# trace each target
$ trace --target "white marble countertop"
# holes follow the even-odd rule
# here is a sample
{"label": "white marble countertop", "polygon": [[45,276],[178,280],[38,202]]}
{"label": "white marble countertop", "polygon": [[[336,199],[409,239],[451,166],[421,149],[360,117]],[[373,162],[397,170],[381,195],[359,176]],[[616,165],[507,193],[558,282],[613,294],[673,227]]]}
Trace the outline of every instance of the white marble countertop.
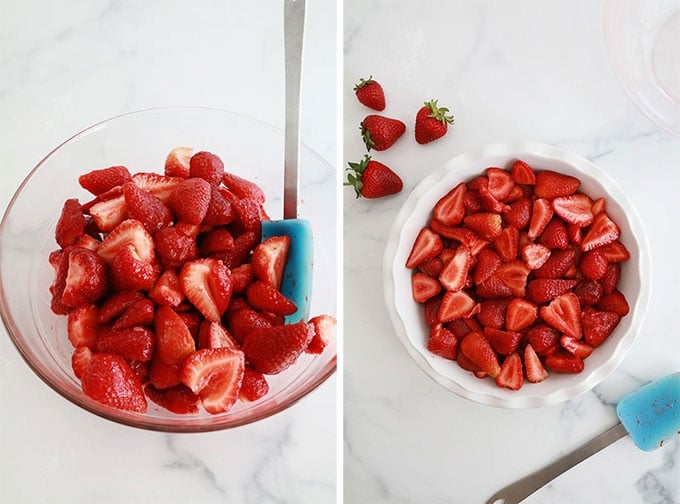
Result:
{"label": "white marble countertop", "polygon": [[[679,181],[680,140],[660,130],[637,109],[619,82],[607,56],[603,31],[603,6],[601,1],[432,1],[404,0],[399,2],[346,0],[344,6],[344,162],[357,161],[365,152],[358,133],[359,122],[369,111],[354,99],[352,85],[371,74],[383,84],[388,100],[384,114],[407,123],[407,135],[389,150],[373,156],[403,175],[404,192],[379,201],[355,200],[353,190],[344,189],[344,311],[345,315],[344,386],[344,498],[347,503],[481,503],[507,484],[535,470],[615,424],[614,403],[638,385],[680,369],[680,325],[677,286],[680,282],[677,255],[680,245],[676,203]],[[619,368],[591,392],[563,404],[534,410],[506,410],[477,404],[451,394],[420,371],[398,341],[383,303],[381,263],[388,233],[400,207],[418,182],[443,162],[460,153],[488,144],[509,141],[535,141],[556,145],[594,161],[619,182],[642,217],[651,244],[653,268],[652,301],[639,339]],[[627,503],[680,504],[680,444],[677,440],[651,453],[639,451],[627,437],[591,458],[525,500],[526,504]],[[413,117],[424,101],[435,98],[455,112],[456,124],[442,140],[420,147],[413,138]]]}
{"label": "white marble countertop", "polygon": [[[62,141],[91,124],[128,111],[160,106],[185,105],[213,107],[238,112],[284,127],[282,1],[276,0],[261,2],[207,2],[108,0],[71,0],[66,2],[5,0],[0,5],[0,150],[2,154],[2,181],[0,185],[0,207],[4,210],[17,187],[35,164]],[[135,503],[139,502],[322,503],[335,502],[337,487],[337,376],[331,378],[316,391],[286,411],[258,423],[223,432],[192,435],[172,435],[139,430],[100,419],[62,399],[33,374],[12,345],[3,326],[0,333],[0,503]],[[302,140],[334,165],[336,157],[336,11],[326,0],[307,0],[307,42],[303,75]]]}

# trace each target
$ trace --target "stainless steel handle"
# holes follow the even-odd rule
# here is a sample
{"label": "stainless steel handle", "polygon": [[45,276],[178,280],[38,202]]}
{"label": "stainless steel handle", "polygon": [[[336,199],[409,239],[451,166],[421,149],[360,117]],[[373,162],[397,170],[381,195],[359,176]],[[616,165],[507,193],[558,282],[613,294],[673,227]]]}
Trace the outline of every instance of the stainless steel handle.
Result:
{"label": "stainless steel handle", "polygon": [[547,466],[515,482],[499,491],[486,501],[486,504],[517,504],[554,479],[582,461],[603,449],[627,434],[626,429],[619,423],[573,451],[561,457]]}
{"label": "stainless steel handle", "polygon": [[305,0],[285,0],[284,11],[285,82],[285,135],[284,180],[284,202],[283,215],[284,219],[297,219],[299,150],[300,144],[299,133],[301,82],[301,76],[305,15]]}

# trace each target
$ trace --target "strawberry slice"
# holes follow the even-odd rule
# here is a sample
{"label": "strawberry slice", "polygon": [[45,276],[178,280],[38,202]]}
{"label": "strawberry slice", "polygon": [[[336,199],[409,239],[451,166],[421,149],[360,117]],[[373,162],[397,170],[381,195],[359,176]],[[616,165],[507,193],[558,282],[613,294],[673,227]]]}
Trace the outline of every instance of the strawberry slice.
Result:
{"label": "strawberry slice", "polygon": [[510,207],[506,204],[496,198],[489,188],[489,182],[487,177],[480,178],[481,183],[478,186],[479,197],[485,210],[490,213],[499,214],[509,211]]}
{"label": "strawberry slice", "polygon": [[434,277],[438,277],[444,267],[444,262],[440,257],[436,257],[426,261],[418,266],[418,270],[429,275]]}
{"label": "strawberry slice", "polygon": [[509,287],[506,284],[496,273],[494,273],[481,283],[477,285],[476,294],[481,298],[487,299],[498,298],[503,298],[512,296],[513,294]]}
{"label": "strawberry slice", "polygon": [[239,394],[239,398],[241,401],[252,402],[264,397],[269,391],[269,386],[265,376],[261,373],[249,367],[245,367],[243,381]]}
{"label": "strawberry slice", "polygon": [[599,283],[601,286],[604,294],[611,294],[616,288],[618,284],[620,278],[621,272],[621,266],[617,263],[608,264],[608,266],[604,276],[600,279]]}
{"label": "strawberry slice", "polygon": [[575,265],[576,257],[576,251],[571,248],[564,250],[560,250],[556,249],[552,251],[550,256],[542,266],[534,271],[535,278],[563,278],[572,266]]}
{"label": "strawberry slice", "polygon": [[578,280],[572,279],[560,279],[547,278],[545,279],[537,279],[529,281],[527,288],[527,298],[535,303],[544,303],[552,300],[561,295],[571,291],[578,284]]}
{"label": "strawberry slice", "polygon": [[591,355],[594,349],[593,347],[584,342],[568,336],[564,334],[560,339],[560,345],[568,352],[582,359],[584,359]]}
{"label": "strawberry slice", "polygon": [[198,413],[200,404],[200,397],[195,394],[187,387],[183,384],[178,384],[168,388],[162,389],[156,388],[151,382],[143,388],[149,400],[174,413],[181,414],[189,414]]}
{"label": "strawberry slice", "polygon": [[446,226],[456,226],[461,223],[465,214],[465,210],[464,199],[467,188],[466,183],[460,183],[439,200],[435,205],[433,211],[434,218]]}
{"label": "strawberry slice", "polygon": [[253,199],[261,204],[265,204],[265,194],[258,184],[229,172],[225,172],[222,179],[222,183],[235,195],[240,199]]}
{"label": "strawberry slice", "polygon": [[[495,351],[485,336],[477,332],[470,332],[459,342],[459,351],[483,371],[490,376],[494,378],[498,376],[501,370]],[[458,360],[460,364],[460,354]]]}
{"label": "strawberry slice", "polygon": [[187,262],[183,266],[179,276],[183,291],[187,299],[210,321],[219,322],[227,308],[232,294],[231,275],[229,270],[222,261],[214,258],[203,258]]}
{"label": "strawberry slice", "polygon": [[[444,267],[439,276],[439,281],[443,287],[450,291],[459,291],[464,287],[470,270],[474,261],[473,257],[469,250],[466,246],[462,245],[456,249],[454,254],[450,260],[446,262]],[[439,294],[438,290],[431,295]],[[432,286],[431,291],[434,290],[434,286]]]}
{"label": "strawberry slice", "polygon": [[496,384],[501,387],[507,388],[511,390],[519,390],[523,385],[524,379],[521,358],[516,352],[514,352],[505,358],[501,366],[499,375],[495,379]]}
{"label": "strawberry slice", "polygon": [[65,306],[69,308],[75,308],[83,305],[96,303],[103,297],[107,290],[108,283],[106,269],[104,263],[96,253],[88,249],[82,248],[73,248],[66,254],[67,269],[60,301]]}
{"label": "strawberry slice", "polygon": [[590,306],[594,306],[601,300],[604,293],[602,285],[595,281],[587,279],[583,279],[574,287],[574,292],[577,296],[582,307]]}
{"label": "strawberry slice", "polygon": [[415,241],[406,263],[406,267],[410,269],[415,268],[425,261],[439,255],[443,248],[443,243],[440,236],[428,228],[423,228],[418,234]]}
{"label": "strawberry slice", "polygon": [[97,339],[94,346],[94,350],[99,353],[104,352],[118,355],[129,361],[138,361],[145,362],[151,360],[154,351],[155,341],[154,333],[147,328],[138,326],[126,329],[109,331],[101,334]]}
{"label": "strawberry slice", "polygon": [[538,316],[538,309],[536,305],[525,299],[519,298],[513,298],[508,305],[506,313],[506,328],[511,331],[520,331],[532,325]]}
{"label": "strawberry slice", "polygon": [[530,198],[526,197],[523,197],[511,203],[508,211],[503,214],[503,219],[507,224],[511,225],[520,231],[526,229],[529,225],[532,213],[532,202]]}
{"label": "strawberry slice", "polygon": [[413,299],[419,303],[423,303],[440,293],[443,288],[441,283],[437,279],[419,271],[413,273],[411,279]]}
{"label": "strawberry slice", "polygon": [[84,232],[86,224],[86,220],[83,214],[79,200],[75,198],[71,198],[66,200],[64,204],[58,221],[55,230],[55,240],[59,246],[63,248],[75,244],[78,239]]}
{"label": "strawberry slice", "polygon": [[519,245],[519,231],[512,226],[506,226],[496,238],[493,243],[496,250],[504,262],[512,261],[517,258]]}
{"label": "strawberry slice", "polygon": [[606,213],[600,213],[594,220],[592,224],[584,235],[580,246],[581,250],[585,252],[615,242],[620,237],[620,229],[617,224],[610,219]]}
{"label": "strawberry slice", "polygon": [[568,196],[576,192],[580,186],[580,180],[575,177],[559,173],[549,170],[541,170],[536,175],[536,183],[534,188],[534,192],[537,197],[551,200],[560,197]]}
{"label": "strawberry slice", "polygon": [[84,346],[92,348],[96,339],[98,328],[98,307],[93,304],[86,304],[75,308],[68,313],[67,324],[67,332],[68,338],[74,348]]}
{"label": "strawberry slice", "polygon": [[522,338],[522,333],[514,331],[506,331],[489,327],[484,327],[484,335],[488,340],[491,345],[496,352],[503,355],[509,355],[516,351]]}
{"label": "strawberry slice", "polygon": [[507,299],[489,299],[479,302],[479,309],[476,315],[477,320],[485,327],[500,329],[506,324],[506,313],[509,302]]}
{"label": "strawberry slice", "polygon": [[207,211],[202,223],[204,226],[223,226],[232,222],[236,219],[236,213],[232,204],[222,193],[219,187],[213,185],[211,188],[211,193]]}
{"label": "strawberry slice", "polygon": [[563,350],[546,356],[545,361],[545,366],[550,370],[558,373],[577,374],[582,372],[584,368],[584,360]]}
{"label": "strawberry slice", "polygon": [[496,271],[495,274],[503,284],[505,284],[513,295],[517,297],[525,297],[526,291],[527,280],[530,270],[521,260],[515,260],[501,265]]}
{"label": "strawberry slice", "polygon": [[239,393],[243,378],[245,366],[244,353],[239,350],[234,350],[227,348],[217,348],[213,349],[201,349],[191,354],[184,362],[180,371],[180,379],[193,393],[199,395],[204,408],[210,413],[215,414],[229,411],[238,398]]}
{"label": "strawberry slice", "polygon": [[527,380],[532,383],[539,383],[549,376],[536,352],[530,344],[527,344],[524,351],[524,363]]}
{"label": "strawberry slice", "polygon": [[542,319],[548,324],[563,333],[575,339],[580,339],[582,334],[580,306],[577,296],[570,292],[561,295],[552,300],[549,305],[540,307],[540,314]]}
{"label": "strawberry slice", "polygon": [[155,323],[156,353],[161,360],[167,364],[171,365],[180,363],[195,350],[195,342],[185,322],[172,308],[165,306],[161,306],[156,311]]}
{"label": "strawberry slice", "polygon": [[198,348],[229,348],[235,350],[240,350],[240,346],[222,324],[204,319],[200,325],[198,336]]}
{"label": "strawberry slice", "polygon": [[74,373],[77,378],[81,379],[86,372],[92,358],[94,354],[89,347],[85,346],[79,346],[73,351],[71,358],[71,366]]}
{"label": "strawberry slice", "polygon": [[606,274],[608,266],[607,260],[602,252],[598,249],[592,250],[582,254],[579,263],[579,270],[583,275],[585,277],[592,280],[600,280]]}
{"label": "strawberry slice", "polygon": [[539,243],[550,249],[559,248],[557,249],[565,250],[569,245],[569,237],[566,224],[559,218],[553,217],[543,231],[539,239]]}
{"label": "strawberry slice", "polygon": [[181,383],[179,376],[179,374],[183,361],[173,364],[169,364],[163,361],[156,352],[150,363],[149,374],[149,382],[159,389],[164,389],[172,387]]}
{"label": "strawberry slice", "polygon": [[140,172],[132,175],[132,181],[143,190],[159,199],[165,204],[169,204],[170,195],[183,179],[180,177],[161,175],[153,172]]}
{"label": "strawberry slice", "polygon": [[529,229],[527,234],[530,239],[533,240],[541,235],[541,234],[552,218],[553,214],[552,205],[547,199],[539,198],[534,201],[532,208]]}
{"label": "strawberry slice", "polygon": [[272,285],[276,290],[280,290],[283,278],[283,275],[287,260],[291,241],[289,236],[284,235],[282,236],[272,236],[257,245],[254,250],[251,261],[254,276],[258,279]]}
{"label": "strawberry slice", "polygon": [[619,241],[614,241],[599,248],[600,252],[604,255],[608,263],[617,263],[627,261],[630,257],[630,253],[624,245]]}
{"label": "strawberry slice", "polygon": [[127,308],[137,301],[144,299],[144,295],[140,292],[134,291],[125,291],[123,292],[115,293],[108,296],[99,309],[98,318],[98,322],[101,324],[105,324],[112,321],[123,313],[124,313]]}
{"label": "strawberry slice", "polygon": [[536,175],[532,168],[525,162],[521,160],[516,160],[513,164],[511,168],[511,175],[514,182],[518,184],[529,185],[536,185]]}
{"label": "strawberry slice", "polygon": [[117,226],[127,218],[127,208],[121,185],[116,187],[98,196],[93,200],[83,205],[82,209],[90,215],[98,230],[102,232],[110,232]]}
{"label": "strawberry slice", "polygon": [[112,326],[112,330],[114,331],[131,328],[135,326],[149,326],[153,325],[154,319],[154,305],[149,299],[143,298],[129,305],[125,310],[116,320]]}
{"label": "strawberry slice", "polygon": [[190,178],[181,181],[172,191],[167,202],[179,220],[191,224],[200,224],[206,215],[210,203],[211,195],[211,187],[209,183],[203,179],[199,178]]}
{"label": "strawberry slice", "polygon": [[164,166],[164,171],[165,175],[171,177],[188,178],[190,174],[189,162],[192,154],[192,147],[177,147],[170,151],[166,158]]}
{"label": "strawberry slice", "polygon": [[441,324],[437,324],[431,327],[427,343],[427,347],[429,351],[446,359],[455,360],[458,354],[458,340],[455,335]]}
{"label": "strawberry slice", "polygon": [[560,334],[558,331],[544,323],[540,323],[527,330],[526,334],[528,343],[532,346],[537,353],[547,355],[556,351],[559,347],[559,342]]}
{"label": "strawberry slice", "polygon": [[479,253],[477,258],[477,262],[474,268],[474,274],[473,278],[476,285],[480,284],[487,280],[498,268],[502,263],[500,256],[490,249],[486,248]]}
{"label": "strawberry slice", "polygon": [[256,311],[249,308],[245,308],[228,314],[228,327],[231,334],[241,345],[248,334],[258,329],[273,327],[272,322],[263,315]]}
{"label": "strawberry slice", "polygon": [[315,354],[321,354],[328,344],[330,340],[332,333],[335,328],[337,321],[333,316],[323,314],[325,315],[318,315],[310,319],[309,323],[313,331],[313,336],[308,346],[305,350],[306,353]]}
{"label": "strawberry slice", "polygon": [[488,189],[497,201],[504,201],[511,193],[514,187],[514,182],[509,172],[496,167],[488,167],[485,171],[488,181]]}
{"label": "strawberry slice", "polygon": [[256,309],[281,315],[292,315],[297,309],[294,303],[269,284],[258,280],[248,286],[246,293],[248,302]]}
{"label": "strawberry slice", "polygon": [[599,310],[606,311],[610,311],[615,313],[622,317],[628,314],[630,310],[629,305],[623,293],[616,289],[608,294],[604,295],[600,302],[596,306]]}
{"label": "strawberry slice", "polygon": [[141,261],[150,264],[154,261],[155,253],[155,247],[153,239],[142,223],[133,219],[127,219],[119,224],[106,236],[97,252],[100,257],[107,263],[111,263],[118,252],[128,244],[132,244],[137,258]]}
{"label": "strawberry slice", "polygon": [[314,334],[313,328],[308,323],[298,322],[299,323],[276,326],[253,331],[244,339],[243,350],[253,368],[264,374],[277,374],[283,371],[293,364],[308,346]]}
{"label": "strawberry slice", "polygon": [[569,196],[555,198],[552,202],[552,206],[555,213],[568,223],[576,225],[580,227],[585,227],[591,224],[594,218],[592,210],[593,202],[591,198],[584,194],[580,193],[576,193]]}
{"label": "strawberry slice", "polygon": [[521,253],[522,258],[528,267],[532,270],[538,269],[543,266],[550,256],[551,252],[549,248],[541,244],[534,243],[525,246],[522,248]]}
{"label": "strawberry slice", "polygon": [[463,290],[456,292],[447,291],[443,297],[438,312],[437,317],[439,322],[446,322],[461,318],[467,318],[473,315],[476,307],[476,302]]}
{"label": "strawberry slice", "polygon": [[463,221],[465,226],[477,234],[482,240],[492,241],[501,233],[502,227],[502,220],[500,215],[495,213],[487,213],[483,212],[466,216]]}
{"label": "strawberry slice", "polygon": [[94,195],[100,195],[114,188],[123,184],[131,178],[129,170],[124,166],[113,166],[106,168],[93,170],[80,176],[78,180],[80,185]]}
{"label": "strawberry slice", "polygon": [[92,356],[88,366],[81,378],[83,392],[88,396],[96,401],[117,409],[133,411],[142,413],[146,412],[147,402],[141,384],[128,363],[121,356],[105,353],[97,353]]}
{"label": "strawberry slice", "polygon": [[137,253],[133,243],[128,243],[117,252],[110,265],[110,275],[111,283],[117,291],[128,291],[143,290],[147,291],[151,289],[157,279],[157,271],[152,264],[142,261]]}
{"label": "strawberry slice", "polygon": [[133,182],[127,182],[122,186],[128,214],[129,218],[137,220],[152,234],[162,228],[170,225],[173,220],[173,215],[171,211],[164,203],[154,196],[141,189]]}
{"label": "strawberry slice", "polygon": [[167,268],[160,276],[148,294],[149,298],[157,304],[166,306],[177,307],[184,301],[185,297],[184,293],[182,289],[181,282],[175,270]]}
{"label": "strawberry slice", "polygon": [[586,308],[582,314],[582,323],[585,343],[593,347],[599,346],[608,338],[619,323],[621,318],[617,313],[597,310],[590,308]]}
{"label": "strawberry slice", "polygon": [[485,248],[488,242],[482,239],[469,229],[462,227],[453,227],[445,226],[436,220],[431,220],[430,224],[431,230],[445,238],[448,238],[459,242],[469,248],[472,255],[476,256],[479,252]]}

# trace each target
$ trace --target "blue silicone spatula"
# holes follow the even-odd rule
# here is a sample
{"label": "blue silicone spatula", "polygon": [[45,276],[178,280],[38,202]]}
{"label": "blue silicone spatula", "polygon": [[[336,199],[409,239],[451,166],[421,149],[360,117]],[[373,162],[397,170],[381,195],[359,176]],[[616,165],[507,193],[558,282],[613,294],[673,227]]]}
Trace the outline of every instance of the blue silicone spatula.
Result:
{"label": "blue silicone spatula", "polygon": [[680,371],[646,385],[624,397],[617,405],[616,412],[620,422],[582,446],[558,459],[549,465],[502,489],[491,497],[485,504],[517,504],[551,481],[577,464],[628,434],[637,447],[646,451],[651,451],[660,447],[667,441],[680,435]]}
{"label": "blue silicone spatula", "polygon": [[288,324],[308,319],[311,298],[313,265],[313,238],[311,225],[308,220],[298,218],[298,192],[299,180],[298,176],[300,143],[299,136],[300,108],[300,92],[305,15],[305,0],[285,0],[284,5],[285,88],[285,142],[284,177],[283,219],[262,222],[262,239],[285,235],[290,236],[291,242],[280,292],[297,305],[297,311],[285,318]]}

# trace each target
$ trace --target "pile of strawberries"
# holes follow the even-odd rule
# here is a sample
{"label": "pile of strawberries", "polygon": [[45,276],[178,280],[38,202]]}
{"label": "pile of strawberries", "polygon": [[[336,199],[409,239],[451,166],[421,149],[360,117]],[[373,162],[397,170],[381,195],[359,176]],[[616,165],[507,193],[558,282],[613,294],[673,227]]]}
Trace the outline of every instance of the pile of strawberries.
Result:
{"label": "pile of strawberries", "polygon": [[429,326],[428,349],[435,354],[456,361],[459,366],[480,378],[491,377],[498,386],[517,391],[526,379],[534,383],[543,381],[550,373],[580,373],[584,368],[584,360],[606,340],[629,310],[627,299],[618,289],[622,263],[631,256],[620,239],[620,227],[608,216],[604,197],[594,200],[579,190],[581,185],[578,178],[548,170],[536,170],[518,159],[509,170],[492,167],[470,181],[458,184],[437,202],[427,225],[418,234],[406,264],[412,271],[412,291],[415,301],[423,304],[425,319]]}
{"label": "pile of strawberries", "polygon": [[225,171],[223,161],[213,153],[181,147],[170,152],[165,161],[164,174],[145,172],[132,175],[124,165],[93,170],[78,177],[80,185],[94,196],[84,204],[75,198],[65,201],[54,235],[59,248],[49,256],[56,275],[50,288],[52,312],[67,316],[68,338],[73,345],[72,368],[87,396],[114,408],[145,413],[148,399],[178,414],[198,413],[201,406],[211,414],[226,412],[238,401],[255,401],[268,393],[267,375],[280,373],[296,362],[301,353],[319,354],[324,350],[336,319],[322,314],[308,321],[285,324],[285,317],[297,311],[296,306],[279,292],[290,245],[289,236],[273,236],[261,242],[261,222],[268,218],[264,208],[265,194],[257,184]]}
{"label": "pile of strawberries", "polygon": [[[403,189],[403,182],[397,173],[386,165],[372,159],[367,153],[359,163],[349,162],[349,173],[345,185],[354,187],[357,197],[378,198],[398,193]],[[406,124],[401,120],[378,114],[368,114],[361,122],[360,127],[362,139],[368,151],[384,151],[390,148],[402,137],[406,130]],[[454,122],[453,116],[448,114],[449,108],[438,106],[438,100],[429,100],[416,112],[414,134],[418,144],[427,144],[442,137],[448,132],[448,125]],[[361,78],[354,88],[355,94],[360,103],[380,113],[386,106],[385,94],[382,85],[371,77],[367,79]]]}

